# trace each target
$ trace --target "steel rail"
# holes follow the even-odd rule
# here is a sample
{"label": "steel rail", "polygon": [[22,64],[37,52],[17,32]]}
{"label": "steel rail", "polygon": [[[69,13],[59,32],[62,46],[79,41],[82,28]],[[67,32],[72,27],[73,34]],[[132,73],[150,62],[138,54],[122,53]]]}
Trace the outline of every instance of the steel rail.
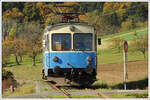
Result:
{"label": "steel rail", "polygon": [[48,85],[54,89],[58,91],[61,91],[67,98],[71,98],[70,94],[63,89],[60,89],[53,84],[49,82],[48,81]]}

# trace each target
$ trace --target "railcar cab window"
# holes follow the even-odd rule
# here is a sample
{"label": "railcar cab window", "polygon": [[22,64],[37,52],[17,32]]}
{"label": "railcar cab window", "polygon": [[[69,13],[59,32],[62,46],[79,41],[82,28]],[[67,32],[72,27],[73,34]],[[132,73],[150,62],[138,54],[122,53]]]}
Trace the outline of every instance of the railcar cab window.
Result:
{"label": "railcar cab window", "polygon": [[57,34],[52,34],[52,50],[55,51],[67,51],[71,50],[71,34],[67,33],[55,33]]}
{"label": "railcar cab window", "polygon": [[75,33],[73,37],[74,37],[73,41],[74,40],[73,46],[75,51],[92,51],[92,34],[90,33]]}

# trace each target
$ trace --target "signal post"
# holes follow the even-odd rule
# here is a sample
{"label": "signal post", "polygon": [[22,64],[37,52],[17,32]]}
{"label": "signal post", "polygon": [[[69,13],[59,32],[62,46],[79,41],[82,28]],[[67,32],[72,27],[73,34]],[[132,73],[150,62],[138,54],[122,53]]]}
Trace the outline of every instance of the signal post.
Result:
{"label": "signal post", "polygon": [[127,55],[128,49],[128,45],[127,41],[124,41],[124,48],[123,52],[124,56],[124,88],[126,91],[126,86],[127,74]]}

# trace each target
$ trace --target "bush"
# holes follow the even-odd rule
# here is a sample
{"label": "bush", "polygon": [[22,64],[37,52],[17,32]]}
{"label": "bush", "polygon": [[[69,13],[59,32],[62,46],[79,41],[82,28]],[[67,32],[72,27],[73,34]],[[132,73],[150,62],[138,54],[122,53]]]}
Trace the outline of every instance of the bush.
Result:
{"label": "bush", "polygon": [[135,39],[135,40],[134,44],[136,48],[135,49],[136,51],[140,51],[143,55],[145,59],[146,58],[146,54],[145,54],[148,49],[148,35],[143,35],[145,36],[137,36]]}
{"label": "bush", "polygon": [[7,71],[4,69],[2,69],[2,80],[9,79],[7,78],[12,78],[13,80],[13,73],[9,71]]}
{"label": "bush", "polygon": [[121,23],[121,27],[120,31],[124,31],[132,29],[132,23],[129,21],[125,21],[127,22],[123,22]]}
{"label": "bush", "polygon": [[108,89],[109,88],[108,84],[100,80],[96,80],[98,81],[95,81],[92,85],[93,88],[103,88]]}
{"label": "bush", "polygon": [[143,22],[138,22],[136,23],[136,27],[141,27],[148,26],[148,22],[146,20],[143,24]]}
{"label": "bush", "polygon": [[111,48],[117,48],[120,53],[123,48],[123,39],[119,38],[114,38],[112,39],[111,40],[112,43]]}

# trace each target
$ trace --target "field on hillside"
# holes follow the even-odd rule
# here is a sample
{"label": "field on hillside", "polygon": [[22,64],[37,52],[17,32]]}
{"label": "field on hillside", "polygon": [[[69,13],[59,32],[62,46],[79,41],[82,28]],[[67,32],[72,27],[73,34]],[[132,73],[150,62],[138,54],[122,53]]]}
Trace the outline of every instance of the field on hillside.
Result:
{"label": "field on hillside", "polygon": [[135,41],[135,37],[134,35],[135,31],[138,36],[142,36],[147,35],[148,37],[148,28],[146,27],[144,28],[136,29],[134,30],[130,30],[126,32],[117,33],[115,34],[109,35],[102,37],[102,45],[98,46],[98,75],[97,77],[103,81],[107,83],[113,84],[118,83],[122,83],[123,81],[123,64],[124,60],[123,53],[123,48],[120,53],[117,48],[111,48],[111,39],[114,39],[118,37],[128,41],[129,47],[128,45],[127,62],[128,60],[127,67],[128,78],[127,80],[128,82],[132,81],[136,81],[142,79],[146,77],[148,77],[148,51],[146,51],[146,57],[144,58],[143,54],[139,51],[135,51],[135,46],[129,43]]}
{"label": "field on hillside", "polygon": [[15,58],[12,54],[12,56],[10,56],[9,61],[10,62],[6,68],[5,66],[5,69],[10,70],[12,72],[13,72],[15,78],[18,82],[31,81],[41,80],[42,68],[42,56],[41,54],[37,56],[36,59],[36,66],[32,66],[32,59],[27,56],[23,56],[23,61],[20,65],[16,65],[15,61],[14,57]]}
{"label": "field on hillside", "polygon": [[112,42],[111,40],[118,38],[122,38],[123,40],[127,40],[128,44],[128,61],[144,60],[147,60],[148,56],[148,52],[147,51],[149,50],[146,50],[146,58],[144,58],[142,53],[139,51],[135,51],[135,47],[134,45],[130,45],[132,44],[130,43],[135,41],[135,35],[134,37],[135,30],[138,37],[142,36],[141,37],[145,35],[149,36],[148,35],[148,29],[146,26],[145,28],[141,28],[133,30],[132,30],[125,32],[117,33],[110,35],[108,35],[100,38],[102,38],[102,44],[100,45],[98,45],[98,64],[105,64],[116,63],[123,62],[123,48],[122,51],[118,51],[117,48],[112,48]]}
{"label": "field on hillside", "polygon": [[136,36],[135,38],[135,32],[136,34],[136,35],[140,37],[141,36],[148,35],[148,27],[143,27],[145,28],[138,28],[136,29],[123,32],[112,34],[100,37],[98,37],[102,39],[102,45],[97,47],[99,48],[98,49],[102,50],[109,49],[110,49],[111,44],[112,46],[111,40],[115,39],[116,38],[120,38],[124,40],[128,41],[129,45],[131,41],[135,40]]}

